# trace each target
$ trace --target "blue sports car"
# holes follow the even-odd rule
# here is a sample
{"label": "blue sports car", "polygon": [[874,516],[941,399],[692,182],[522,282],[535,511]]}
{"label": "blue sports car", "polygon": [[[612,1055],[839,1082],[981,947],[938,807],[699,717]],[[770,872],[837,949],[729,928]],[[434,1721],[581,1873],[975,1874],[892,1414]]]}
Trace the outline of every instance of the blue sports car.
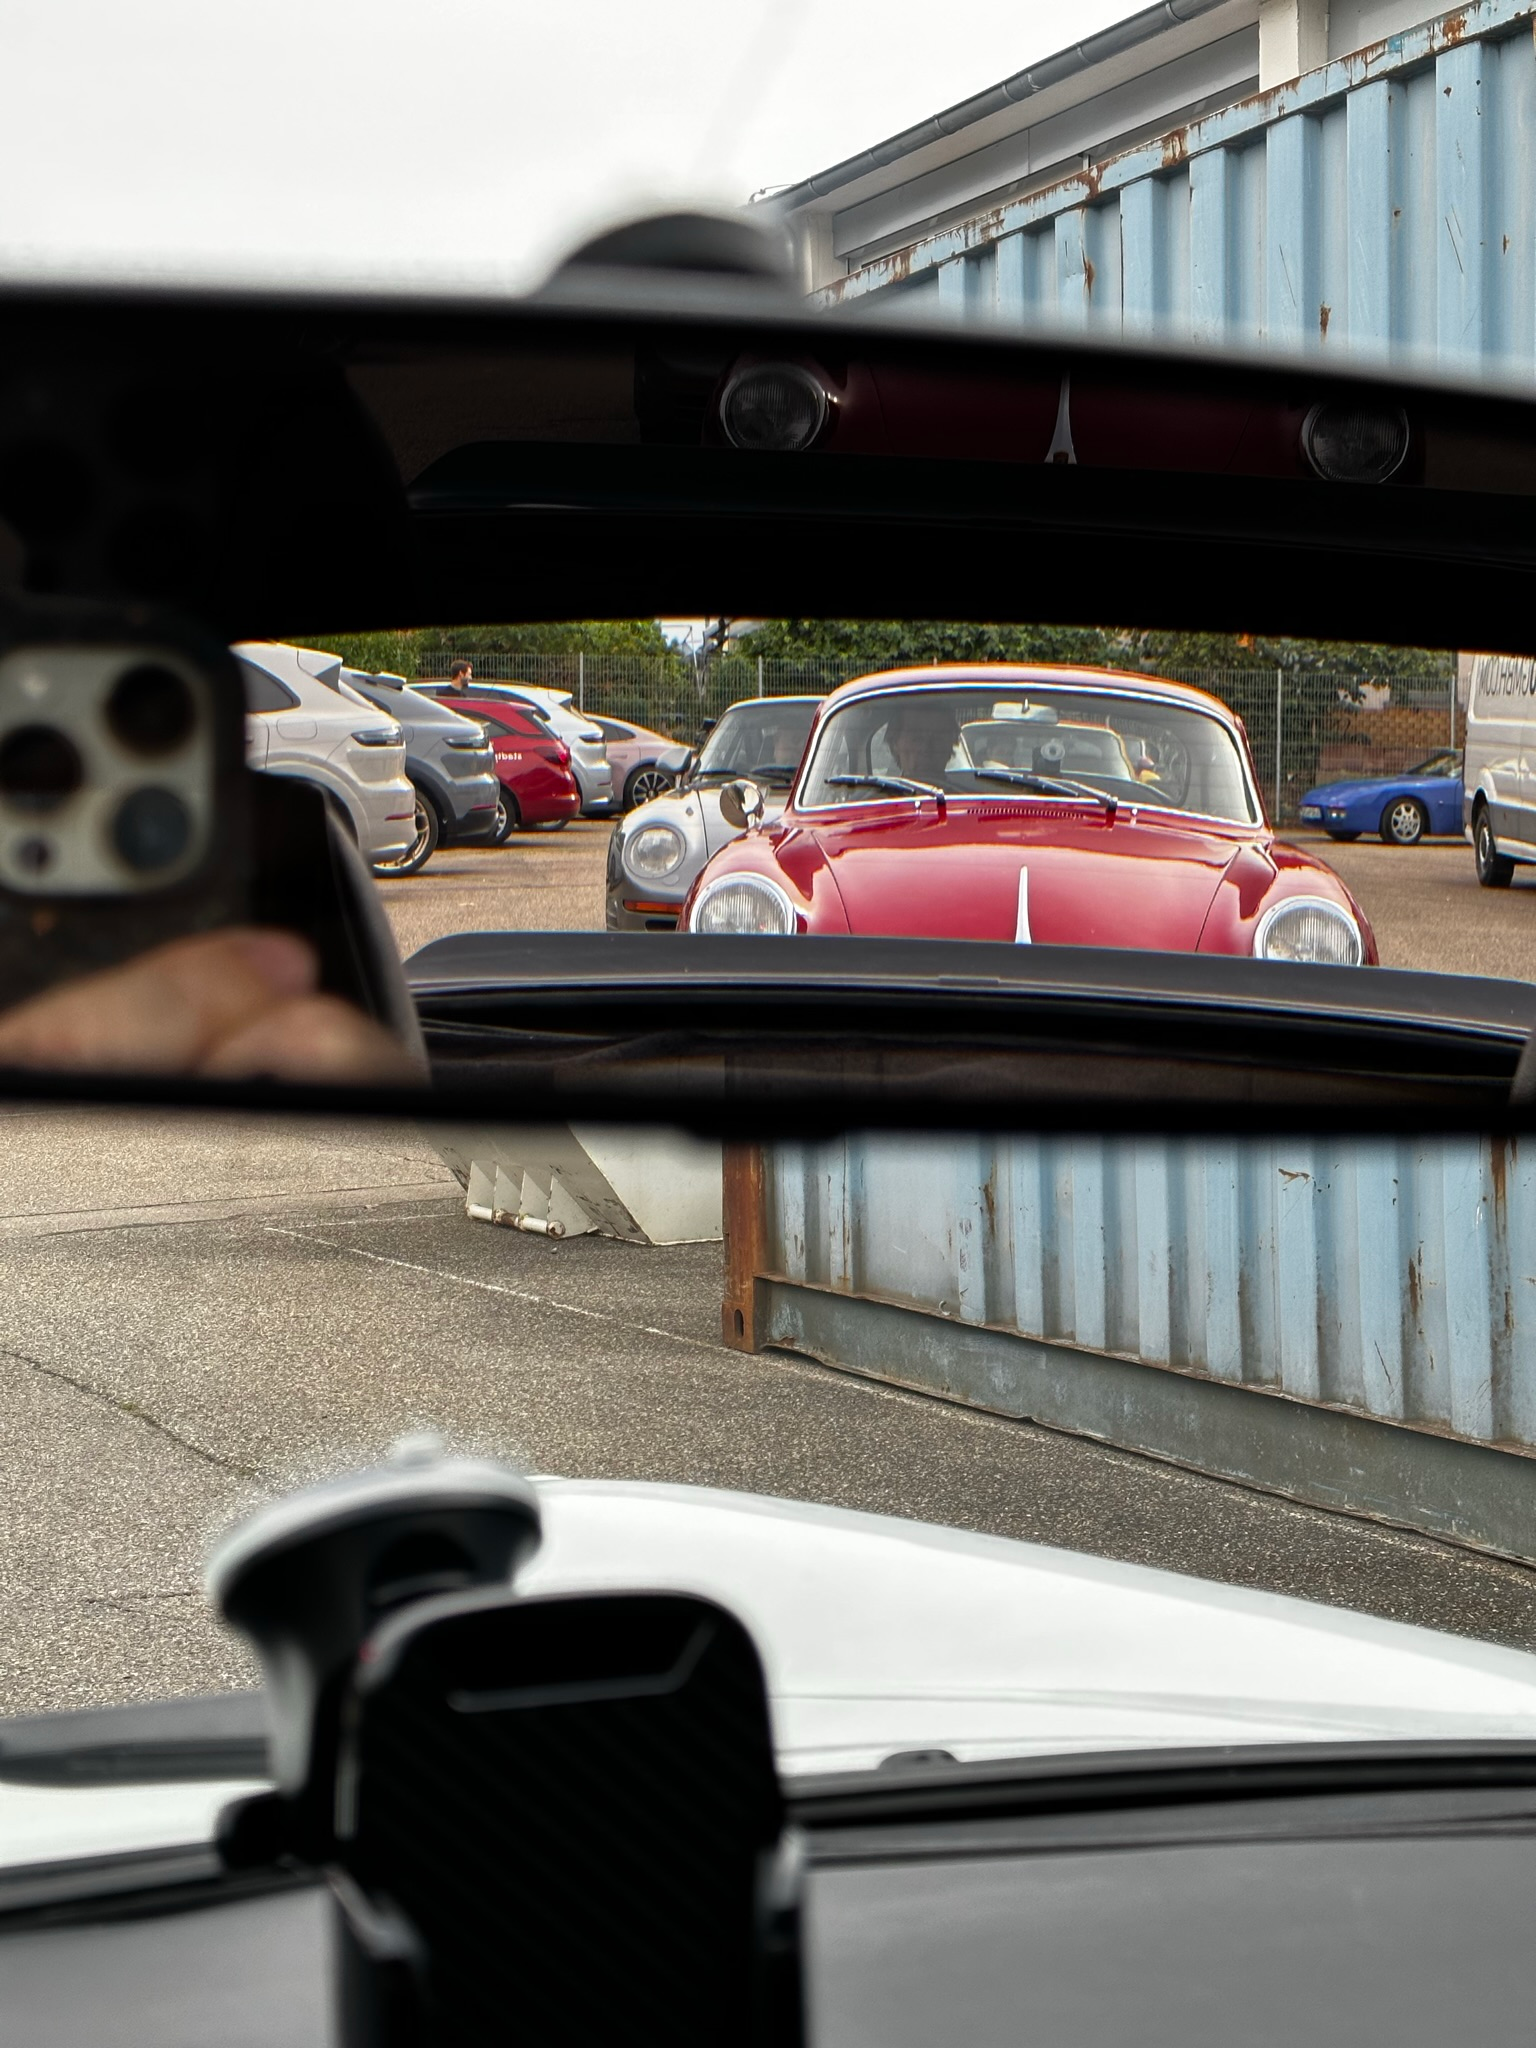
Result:
{"label": "blue sports car", "polygon": [[1429,835],[1463,835],[1461,753],[1447,750],[1397,774],[1330,783],[1307,793],[1299,809],[1301,822],[1320,825],[1335,839],[1347,841],[1375,831],[1387,845],[1413,845]]}

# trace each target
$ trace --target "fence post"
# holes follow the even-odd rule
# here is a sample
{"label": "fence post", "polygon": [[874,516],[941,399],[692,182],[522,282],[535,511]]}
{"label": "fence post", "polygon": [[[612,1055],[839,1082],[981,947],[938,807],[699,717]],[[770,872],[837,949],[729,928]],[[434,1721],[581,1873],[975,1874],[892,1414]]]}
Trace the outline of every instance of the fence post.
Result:
{"label": "fence post", "polygon": [[578,708],[584,712],[584,652],[578,651]]}
{"label": "fence post", "polygon": [[1283,718],[1283,690],[1284,670],[1276,669],[1276,718],[1274,807],[1273,823],[1278,827],[1280,819],[1282,772]]}
{"label": "fence post", "polygon": [[757,692],[760,699],[764,693],[764,659],[760,654],[757,658]]}

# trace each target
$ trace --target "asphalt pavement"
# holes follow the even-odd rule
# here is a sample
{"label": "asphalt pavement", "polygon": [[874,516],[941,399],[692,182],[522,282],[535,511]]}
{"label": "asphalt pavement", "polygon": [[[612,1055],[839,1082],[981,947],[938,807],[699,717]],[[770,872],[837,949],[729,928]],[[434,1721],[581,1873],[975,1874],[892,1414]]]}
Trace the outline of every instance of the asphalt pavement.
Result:
{"label": "asphalt pavement", "polygon": [[[16,1107],[0,1113],[0,1471],[0,1712],[33,1711],[249,1683],[244,1653],[210,1619],[199,1586],[206,1545],[233,1516],[294,1483],[377,1457],[400,1432],[424,1428],[538,1471],[703,1482],[933,1520],[1271,1589],[1536,1649],[1536,1571],[1360,1521],[1319,1512],[1092,1444],[879,1386],[784,1354],[744,1357],[719,1344],[720,1247],[641,1248],[590,1238],[553,1245],[468,1221],[458,1188],[420,1129]],[[1325,850],[1373,918],[1388,963],[1536,975],[1536,883],[1482,892],[1462,843],[1401,851],[1364,843]],[[403,952],[457,928],[600,926],[607,825],[583,821],[558,834],[519,835],[504,849],[440,854],[422,876],[384,887]]]}
{"label": "asphalt pavement", "polygon": [[0,1712],[36,1711],[249,1683],[250,1664],[210,1618],[200,1592],[201,1561],[214,1534],[252,1504],[298,1482],[375,1458],[402,1432],[425,1429],[536,1471],[688,1481],[833,1503],[1044,1541],[1536,1648],[1536,1572],[1417,1537],[1309,1509],[1072,1438],[889,1389],[783,1354],[746,1357],[719,1344],[720,1247],[639,1248],[590,1237],[556,1245],[468,1221],[458,1191],[421,1132],[388,1127],[17,1108],[0,1119],[0,1471]]}

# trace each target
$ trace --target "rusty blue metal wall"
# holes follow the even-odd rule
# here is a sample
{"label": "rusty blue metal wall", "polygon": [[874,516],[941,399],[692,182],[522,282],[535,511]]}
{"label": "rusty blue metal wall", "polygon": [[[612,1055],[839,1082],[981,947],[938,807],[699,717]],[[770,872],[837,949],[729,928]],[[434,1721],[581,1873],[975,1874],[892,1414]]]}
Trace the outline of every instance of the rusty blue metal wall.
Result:
{"label": "rusty blue metal wall", "polygon": [[1056,323],[1203,341],[1355,350],[1461,364],[1470,359],[1516,368],[1536,366],[1536,57],[1531,0],[1475,0],[1475,4],[1369,48],[869,264],[816,295],[826,303],[900,293],[965,318]]}
{"label": "rusty blue metal wall", "polygon": [[[1501,1139],[1280,1141],[872,1136],[815,1146],[781,1143],[766,1151],[765,1273],[788,1286],[765,1325],[768,1341],[797,1345],[839,1365],[1084,1432],[1296,1494],[1536,1556],[1536,1332],[1536,1151]],[[1209,1384],[1280,1398],[1205,1411],[1194,1390]],[[1323,1410],[1368,1425],[1347,1442],[1317,1438]],[[1453,1447],[1476,1448],[1482,1465],[1446,1464]],[[1109,1387],[1094,1361],[1114,1361],[1120,1377]],[[1498,1510],[1471,1497],[1492,1486]]]}

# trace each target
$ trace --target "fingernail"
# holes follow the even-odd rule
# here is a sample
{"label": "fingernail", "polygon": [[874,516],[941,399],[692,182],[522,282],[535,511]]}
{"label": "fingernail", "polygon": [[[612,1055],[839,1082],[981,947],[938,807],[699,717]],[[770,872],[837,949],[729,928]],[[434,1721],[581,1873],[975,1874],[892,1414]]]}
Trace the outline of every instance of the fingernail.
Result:
{"label": "fingernail", "polygon": [[309,993],[317,982],[317,960],[310,945],[295,934],[278,930],[254,930],[236,934],[241,951],[254,971],[277,996],[295,996]]}

